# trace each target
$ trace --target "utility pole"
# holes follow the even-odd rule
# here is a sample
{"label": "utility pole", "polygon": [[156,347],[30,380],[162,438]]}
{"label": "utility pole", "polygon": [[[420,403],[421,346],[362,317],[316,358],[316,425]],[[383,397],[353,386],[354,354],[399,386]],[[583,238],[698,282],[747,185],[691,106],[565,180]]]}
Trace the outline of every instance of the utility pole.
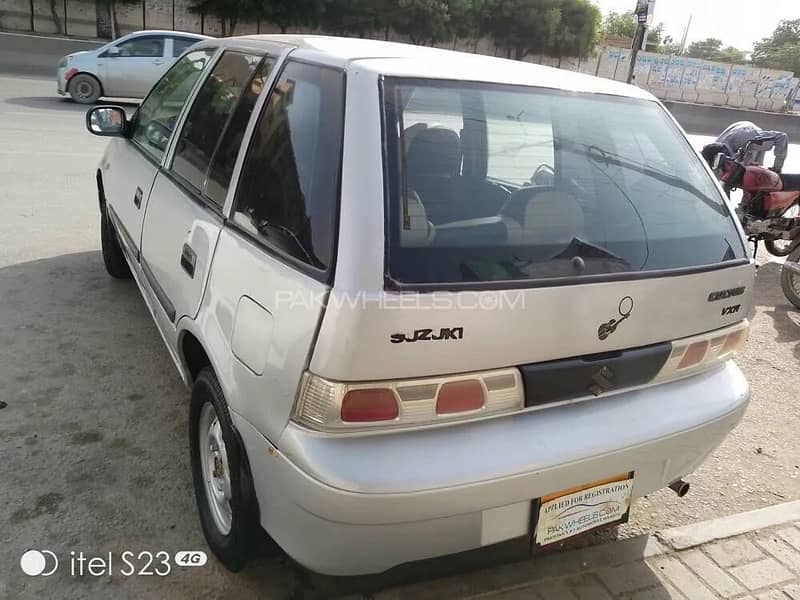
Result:
{"label": "utility pole", "polygon": [[652,18],[655,0],[637,0],[637,5],[634,13],[637,20],[637,27],[631,49],[630,60],[626,82],[630,84],[633,80],[634,71],[638,54],[643,47],[646,39],[646,35],[647,27]]}

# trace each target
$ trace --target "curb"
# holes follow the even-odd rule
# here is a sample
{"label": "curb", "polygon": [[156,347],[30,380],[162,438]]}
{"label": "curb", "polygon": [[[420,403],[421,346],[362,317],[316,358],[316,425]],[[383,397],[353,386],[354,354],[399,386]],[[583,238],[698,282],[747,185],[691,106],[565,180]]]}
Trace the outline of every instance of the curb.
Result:
{"label": "curb", "polygon": [[374,600],[400,600],[411,597],[417,600],[440,600],[446,598],[483,597],[516,590],[544,580],[565,577],[605,568],[616,567],[746,533],[800,520],[800,501],[793,501],[774,506],[685,526],[667,529],[650,534],[559,553],[540,555],[530,560],[383,590],[371,596]]}

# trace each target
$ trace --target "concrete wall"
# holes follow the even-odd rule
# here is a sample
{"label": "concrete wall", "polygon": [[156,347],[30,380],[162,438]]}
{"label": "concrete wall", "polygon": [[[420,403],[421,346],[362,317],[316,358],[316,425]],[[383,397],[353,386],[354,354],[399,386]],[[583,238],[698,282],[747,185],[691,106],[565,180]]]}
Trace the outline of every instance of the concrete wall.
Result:
{"label": "concrete wall", "polygon": [[736,121],[752,121],[763,129],[785,131],[788,135],[790,140],[800,140],[800,115],[769,113],[715,106],[708,106],[666,101],[665,105],[685,130],[693,134],[715,136],[722,132],[727,126]]}

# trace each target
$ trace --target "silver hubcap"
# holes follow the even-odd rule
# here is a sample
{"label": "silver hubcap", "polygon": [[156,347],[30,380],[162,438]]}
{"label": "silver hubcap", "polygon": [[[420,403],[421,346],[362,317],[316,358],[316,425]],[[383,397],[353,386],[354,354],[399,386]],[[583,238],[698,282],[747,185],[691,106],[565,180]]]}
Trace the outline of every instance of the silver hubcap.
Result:
{"label": "silver hubcap", "polygon": [[76,93],[79,97],[84,98],[90,98],[93,94],[93,86],[89,82],[83,81],[79,81],[76,87]]}
{"label": "silver hubcap", "polygon": [[231,497],[231,487],[229,473],[229,466],[226,449],[222,434],[222,429],[216,411],[211,403],[206,403],[203,407],[200,418],[199,427],[199,437],[201,464],[205,485],[206,497],[210,511],[217,527],[223,535],[227,535],[231,529],[232,518]]}

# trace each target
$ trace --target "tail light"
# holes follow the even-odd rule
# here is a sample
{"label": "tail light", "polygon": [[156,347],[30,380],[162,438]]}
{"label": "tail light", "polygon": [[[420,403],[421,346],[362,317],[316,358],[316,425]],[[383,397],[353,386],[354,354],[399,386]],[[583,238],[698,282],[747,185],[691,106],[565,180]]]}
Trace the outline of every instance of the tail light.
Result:
{"label": "tail light", "polygon": [[364,383],[344,383],[331,381],[309,373],[304,374],[293,417],[296,421],[315,429],[336,431],[424,425],[462,420],[513,412],[521,409],[524,404],[521,376],[516,369],[503,369],[464,375]]}
{"label": "tail light", "polygon": [[749,330],[749,323],[746,319],[741,322],[727,328],[709,333],[673,341],[671,354],[654,381],[659,382],[677,378],[696,373],[728,360],[745,344]]}

